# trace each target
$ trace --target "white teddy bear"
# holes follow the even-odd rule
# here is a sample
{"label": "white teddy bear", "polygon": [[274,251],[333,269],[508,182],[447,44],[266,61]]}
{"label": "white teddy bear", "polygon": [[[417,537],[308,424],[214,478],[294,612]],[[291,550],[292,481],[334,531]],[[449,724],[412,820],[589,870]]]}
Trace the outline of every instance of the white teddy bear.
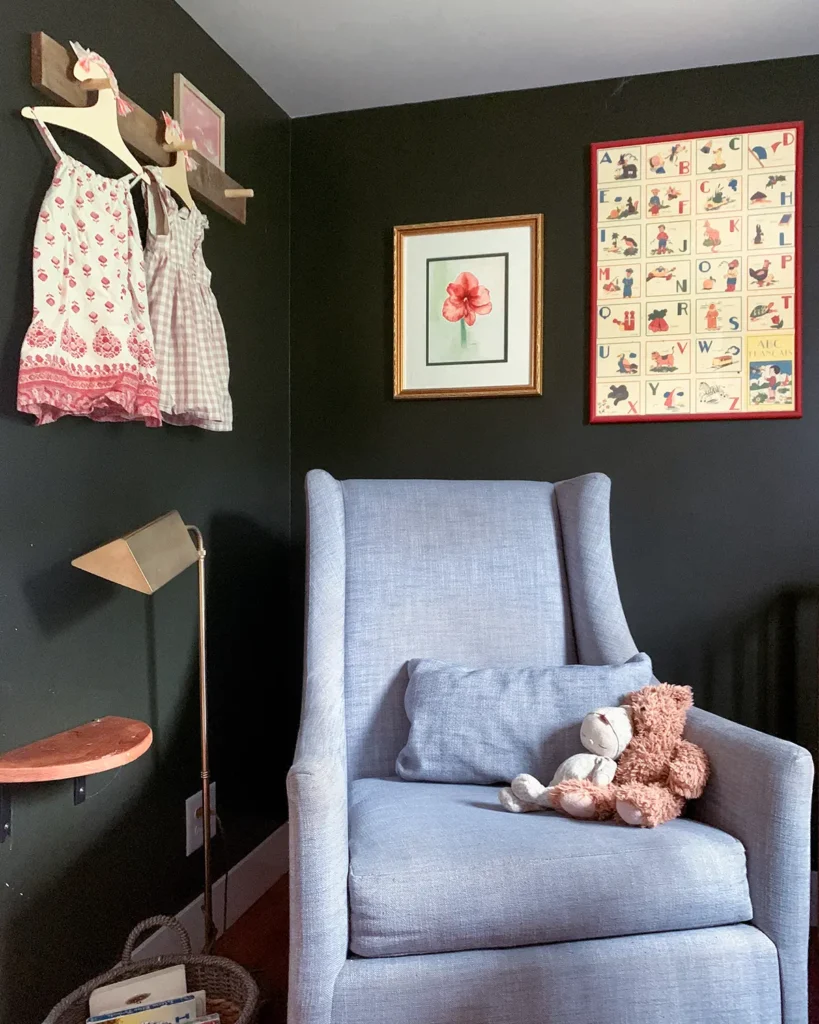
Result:
{"label": "white teddy bear", "polygon": [[561,782],[571,779],[587,779],[598,785],[609,785],[613,780],[619,758],[632,738],[631,708],[625,706],[600,708],[587,714],[583,720],[580,731],[581,742],[588,752],[573,755],[560,764],[549,786],[544,786],[530,774],[519,774],[509,786],[500,790],[499,799],[504,808],[515,813],[548,809],[560,809],[574,817],[588,817],[594,813],[594,808],[581,800],[579,804],[566,797],[558,808],[552,801],[551,792]]}

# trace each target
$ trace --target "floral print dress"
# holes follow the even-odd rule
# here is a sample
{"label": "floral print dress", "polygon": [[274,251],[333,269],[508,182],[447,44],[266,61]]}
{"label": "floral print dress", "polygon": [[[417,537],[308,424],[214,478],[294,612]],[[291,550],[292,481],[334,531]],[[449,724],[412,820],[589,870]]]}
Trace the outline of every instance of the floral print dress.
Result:
{"label": "floral print dress", "polygon": [[97,174],[81,162],[61,152],[46,125],[36,124],[57,161],[52,182],[44,198],[37,222],[33,254],[34,307],[32,321],[23,341],[18,382],[17,410],[34,415],[39,426],[69,415],[110,422],[137,420],[155,428],[161,426],[152,332],[148,316],[143,254],[130,190],[137,179],[134,173],[118,180]]}

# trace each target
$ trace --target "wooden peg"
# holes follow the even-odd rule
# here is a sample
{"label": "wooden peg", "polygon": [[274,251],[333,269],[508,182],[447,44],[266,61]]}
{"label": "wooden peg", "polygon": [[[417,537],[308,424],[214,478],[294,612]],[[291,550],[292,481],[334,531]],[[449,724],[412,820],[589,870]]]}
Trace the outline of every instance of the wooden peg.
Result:
{"label": "wooden peg", "polygon": [[164,143],[162,148],[166,152],[175,152],[196,150],[196,145],[195,140],[190,139],[179,142],[169,143]]}
{"label": "wooden peg", "polygon": [[226,198],[254,198],[254,189],[238,188],[229,188],[224,190],[224,194]]}
{"label": "wooden peg", "polygon": [[[99,91],[94,103],[86,108],[87,98],[81,82],[74,77],[71,71],[77,59],[62,45],[42,32],[34,32],[31,39],[31,84],[48,97],[49,102],[57,101],[58,106],[36,107],[36,117],[49,124],[56,124],[95,138],[114,152],[138,175],[144,173],[139,161],[128,149],[129,145],[147,163],[162,167],[163,172],[173,167],[182,154],[167,153],[161,145],[165,141],[163,127],[151,114],[136,103],[130,116],[117,118],[115,98],[107,78],[99,77],[87,80],[87,88]],[[194,158],[196,165],[186,176],[193,196],[235,223],[246,224],[246,201],[225,196],[226,189],[240,189],[240,184],[214,164],[204,159]],[[29,107],[24,109],[23,116],[31,117],[35,112]],[[114,136],[114,128],[121,136],[118,142]],[[0,819],[2,815],[2,793],[0,793]],[[2,824],[0,820],[0,838],[2,834]]]}
{"label": "wooden peg", "polygon": [[100,91],[113,88],[109,78],[100,79],[99,77],[95,79],[91,79],[83,80],[77,83],[83,91]]}

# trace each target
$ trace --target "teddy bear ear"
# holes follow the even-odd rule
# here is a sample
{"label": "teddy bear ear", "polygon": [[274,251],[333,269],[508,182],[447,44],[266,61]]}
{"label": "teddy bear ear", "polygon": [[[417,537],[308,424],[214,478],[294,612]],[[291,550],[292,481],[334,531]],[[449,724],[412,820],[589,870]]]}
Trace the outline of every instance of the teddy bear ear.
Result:
{"label": "teddy bear ear", "polygon": [[686,710],[692,707],[694,703],[693,696],[693,692],[691,686],[683,686],[673,685],[671,688],[673,692],[672,695],[675,702],[680,708]]}

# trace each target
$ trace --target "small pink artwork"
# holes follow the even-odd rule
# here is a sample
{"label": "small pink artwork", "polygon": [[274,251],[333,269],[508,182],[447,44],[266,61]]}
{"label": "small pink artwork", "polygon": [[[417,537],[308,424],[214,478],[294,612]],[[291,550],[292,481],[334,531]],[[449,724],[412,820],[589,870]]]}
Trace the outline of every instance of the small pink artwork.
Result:
{"label": "small pink artwork", "polygon": [[177,73],[174,77],[175,120],[179,122],[186,138],[195,140],[197,151],[224,171],[225,165],[224,151],[225,147],[225,116],[217,107],[182,75]]}

